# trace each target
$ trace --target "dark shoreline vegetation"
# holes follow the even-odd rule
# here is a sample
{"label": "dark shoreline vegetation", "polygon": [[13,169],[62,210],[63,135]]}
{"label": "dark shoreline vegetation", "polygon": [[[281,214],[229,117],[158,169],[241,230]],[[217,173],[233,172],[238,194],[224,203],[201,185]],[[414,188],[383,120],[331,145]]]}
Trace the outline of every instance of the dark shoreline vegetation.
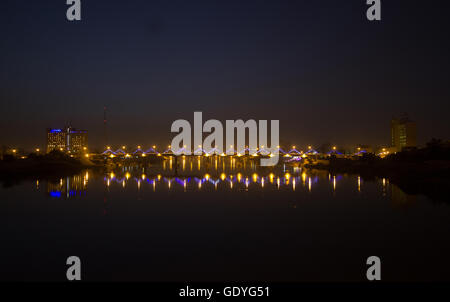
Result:
{"label": "dark shoreline vegetation", "polygon": [[450,202],[448,195],[448,188],[450,188],[450,148],[448,144],[444,145],[440,141],[434,140],[427,144],[427,148],[409,150],[396,153],[383,158],[370,154],[365,154],[356,160],[343,158],[338,158],[334,156],[330,157],[328,163],[316,162],[308,163],[304,165],[306,168],[313,169],[326,170],[334,174],[357,174],[366,180],[378,178],[387,178],[392,183],[396,185],[407,194],[415,195],[422,194],[433,200],[438,201]]}
{"label": "dark shoreline vegetation", "polygon": [[92,164],[83,163],[81,160],[71,157],[59,151],[54,151],[50,153],[43,155],[30,154],[26,159],[18,159],[11,156],[4,156],[3,160],[0,163],[0,181],[3,185],[3,187],[10,187],[28,180],[35,180],[38,178],[43,178],[51,181],[55,181],[62,177],[71,176],[81,172],[84,169],[93,167]]}

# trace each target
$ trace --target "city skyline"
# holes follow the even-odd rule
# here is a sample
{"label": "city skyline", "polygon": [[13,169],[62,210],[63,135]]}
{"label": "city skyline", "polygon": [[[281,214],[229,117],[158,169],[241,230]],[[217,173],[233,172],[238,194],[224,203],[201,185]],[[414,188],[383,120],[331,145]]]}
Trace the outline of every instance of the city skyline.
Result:
{"label": "city skyline", "polygon": [[[121,143],[109,143],[108,138],[105,119],[104,127],[103,144],[95,143],[93,147],[89,148],[87,138],[88,134],[88,130],[80,130],[70,126],[66,126],[59,128],[47,128],[45,148],[42,148],[40,143],[34,144],[32,148],[28,149],[20,147],[2,144],[2,152],[8,152],[9,149],[16,152],[20,149],[23,153],[32,152],[40,153],[45,150],[48,153],[53,150],[76,153],[83,152],[99,152],[117,149],[120,150],[128,150],[134,148],[136,152],[141,149],[151,149],[157,153],[163,150],[174,150],[170,144],[159,144],[157,145],[153,143],[129,145]],[[284,141],[277,146],[266,146],[268,148],[278,148],[282,154],[286,152],[281,148],[297,150],[297,145],[300,152],[317,149],[321,149],[324,154],[328,151],[339,150],[350,154],[352,149],[357,153],[361,151],[369,153],[380,153],[380,150],[384,151],[388,148],[390,152],[399,152],[405,147],[424,147],[417,144],[416,122],[410,119],[405,113],[399,117],[393,117],[391,120],[391,142],[386,144],[378,145],[355,143],[345,145],[327,142],[319,145],[307,144],[291,144]],[[224,146],[224,150],[207,150],[200,146],[193,145],[190,151],[194,153],[196,149],[201,148],[205,154],[212,153],[219,155],[229,149],[236,149],[237,155],[240,151],[232,146]],[[248,136],[245,136],[245,145],[246,151],[251,152],[248,148]],[[264,150],[264,146],[258,142],[258,148]],[[202,141],[208,134],[202,133]],[[155,150],[160,149],[158,152]]]}

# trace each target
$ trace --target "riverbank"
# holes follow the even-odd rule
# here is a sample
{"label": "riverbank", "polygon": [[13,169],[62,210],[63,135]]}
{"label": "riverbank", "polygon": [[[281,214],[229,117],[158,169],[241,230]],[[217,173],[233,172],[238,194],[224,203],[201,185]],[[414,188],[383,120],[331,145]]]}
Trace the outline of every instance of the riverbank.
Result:
{"label": "riverbank", "polygon": [[357,174],[365,179],[382,178],[386,178],[399,187],[407,194],[423,194],[434,200],[444,201],[448,201],[448,187],[450,187],[450,160],[441,160],[407,161],[396,160],[391,158],[387,159],[362,159],[358,160],[331,158],[328,164],[320,163],[312,163],[303,165],[305,168],[312,169],[326,170],[333,174]]}
{"label": "riverbank", "polygon": [[24,180],[33,180],[39,178],[54,179],[62,177],[69,176],[79,173],[84,169],[89,168],[94,168],[97,166],[92,163],[65,156],[54,157],[50,156],[34,156],[24,159],[14,159],[10,158],[7,160],[0,161],[0,182],[2,182],[4,186],[9,186]]}

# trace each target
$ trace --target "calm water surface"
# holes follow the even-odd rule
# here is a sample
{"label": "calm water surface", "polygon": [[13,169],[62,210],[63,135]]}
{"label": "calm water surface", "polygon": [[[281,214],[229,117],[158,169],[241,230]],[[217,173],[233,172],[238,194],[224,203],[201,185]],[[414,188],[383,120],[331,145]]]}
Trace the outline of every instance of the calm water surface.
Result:
{"label": "calm water surface", "polygon": [[386,179],[365,180],[357,175],[333,175],[323,171],[310,171],[290,166],[281,166],[271,169],[256,168],[251,162],[235,163],[226,159],[188,159],[175,163],[168,160],[158,165],[123,166],[111,171],[100,172],[84,171],[78,175],[51,180],[39,179],[0,189],[1,280],[65,280],[66,258],[74,254],[82,259],[82,279],[94,281],[250,281],[352,281],[365,280],[366,258],[372,255],[380,256],[382,263],[382,279],[388,281],[411,281],[450,280],[450,245],[448,237],[450,226],[450,207],[446,203],[430,201],[427,197],[407,195]]}

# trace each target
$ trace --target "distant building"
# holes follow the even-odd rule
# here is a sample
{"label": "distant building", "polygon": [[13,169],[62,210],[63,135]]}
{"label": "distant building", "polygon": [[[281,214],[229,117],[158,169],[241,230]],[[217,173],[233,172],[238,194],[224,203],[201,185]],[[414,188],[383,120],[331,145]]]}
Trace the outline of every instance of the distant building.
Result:
{"label": "distant building", "polygon": [[404,148],[413,147],[417,147],[416,134],[416,123],[410,120],[406,114],[398,118],[393,118],[391,121],[391,145],[395,148],[397,152],[401,151]]}
{"label": "distant building", "polygon": [[52,151],[53,150],[62,150],[60,151],[66,150],[66,133],[61,129],[49,129],[51,128],[47,129],[47,153]]}
{"label": "distant building", "polygon": [[71,127],[67,127],[62,129],[47,128],[47,153],[53,150],[58,150],[73,153],[78,153],[83,151],[87,149],[88,145],[87,136],[87,130],[78,130]]}

